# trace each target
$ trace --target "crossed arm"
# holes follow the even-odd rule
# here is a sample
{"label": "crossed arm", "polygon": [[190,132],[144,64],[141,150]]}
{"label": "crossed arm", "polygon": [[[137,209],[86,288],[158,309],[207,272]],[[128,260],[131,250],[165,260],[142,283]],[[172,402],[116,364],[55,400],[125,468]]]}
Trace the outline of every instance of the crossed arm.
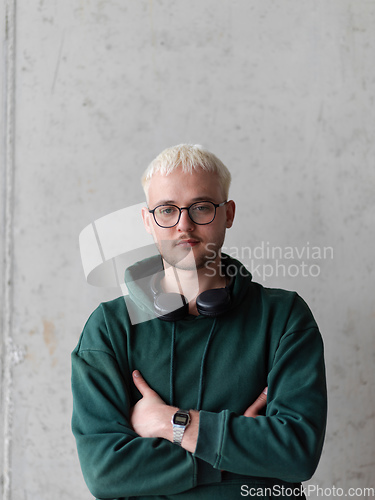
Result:
{"label": "crossed arm", "polygon": [[[171,421],[172,417],[179,408],[167,405],[153,389],[146,382],[138,370],[136,370],[132,373],[134,384],[142,395],[142,397],[131,410],[131,416],[130,421],[135,432],[142,437],[157,437],[166,439],[173,442],[173,433]],[[186,450],[192,453],[195,451],[198,437],[199,423],[199,411],[193,410],[189,410],[191,421],[184,434],[181,446]],[[255,401],[247,409],[244,413],[244,416],[255,418],[267,403],[266,388]]]}

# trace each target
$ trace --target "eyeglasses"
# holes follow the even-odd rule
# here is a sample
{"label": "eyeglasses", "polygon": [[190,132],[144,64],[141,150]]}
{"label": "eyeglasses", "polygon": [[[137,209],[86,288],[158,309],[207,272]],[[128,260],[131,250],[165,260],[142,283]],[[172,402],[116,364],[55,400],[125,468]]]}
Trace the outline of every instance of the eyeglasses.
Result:
{"label": "eyeglasses", "polygon": [[201,202],[196,202],[187,207],[179,207],[175,205],[160,205],[149,211],[150,214],[151,212],[157,225],[163,228],[170,228],[176,226],[180,219],[182,210],[187,210],[190,218],[195,224],[202,225],[210,224],[215,219],[216,213],[216,209],[226,204],[227,201],[217,204],[210,201],[199,201]]}

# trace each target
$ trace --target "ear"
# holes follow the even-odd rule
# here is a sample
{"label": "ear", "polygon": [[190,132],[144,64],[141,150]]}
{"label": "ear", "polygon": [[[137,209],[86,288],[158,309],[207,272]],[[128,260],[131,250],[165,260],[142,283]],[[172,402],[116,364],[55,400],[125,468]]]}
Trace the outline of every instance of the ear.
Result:
{"label": "ear", "polygon": [[142,217],[144,225],[146,230],[149,234],[153,234],[152,227],[152,222],[151,217],[152,219],[152,214],[150,214],[147,207],[142,207]]}
{"label": "ear", "polygon": [[229,200],[225,206],[226,206],[226,228],[228,228],[232,227],[234,219],[235,213],[236,208],[235,203],[233,200]]}

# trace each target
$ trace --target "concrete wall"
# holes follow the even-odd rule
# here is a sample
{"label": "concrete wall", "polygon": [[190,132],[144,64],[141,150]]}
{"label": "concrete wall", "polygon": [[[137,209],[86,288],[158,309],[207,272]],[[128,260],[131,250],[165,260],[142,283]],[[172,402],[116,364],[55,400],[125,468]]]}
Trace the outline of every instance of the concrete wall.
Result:
{"label": "concrete wall", "polygon": [[[238,203],[237,222],[228,235],[228,251],[242,251],[242,260],[254,271],[254,279],[267,285],[296,289],[309,303],[319,323],[325,342],[330,401],[327,438],[321,463],[311,483],[323,487],[375,487],[374,290],[375,124],[375,3],[367,0],[268,0],[116,1],[3,0],[0,4],[2,53],[1,149],[1,311],[1,439],[2,493],[3,500],[81,500],[91,498],[82,479],[71,431],[70,355],[88,316],[98,303],[118,295],[120,290],[94,288],[85,283],[78,247],[78,233],[93,220],[144,199],[138,178],[151,159],[165,147],[183,142],[201,143],[218,155],[233,172],[232,196]],[[278,259],[265,251],[275,247],[282,248]]]}

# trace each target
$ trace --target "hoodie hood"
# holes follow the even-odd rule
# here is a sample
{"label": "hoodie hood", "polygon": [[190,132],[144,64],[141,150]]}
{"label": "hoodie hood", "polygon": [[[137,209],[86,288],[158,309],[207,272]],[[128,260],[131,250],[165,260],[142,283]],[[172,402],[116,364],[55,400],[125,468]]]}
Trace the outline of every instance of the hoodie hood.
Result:
{"label": "hoodie hood", "polygon": [[[138,318],[136,322],[145,321],[155,318],[154,302],[155,290],[153,292],[153,282],[158,275],[162,277],[164,273],[163,263],[160,255],[156,255],[143,260],[127,268],[125,272],[125,280],[129,293],[129,297],[133,305],[131,308],[132,315],[136,314]],[[236,306],[246,294],[252,278],[251,273],[237,260],[225,254],[222,254],[222,263],[228,276],[233,279],[231,294],[231,308]],[[129,301],[127,302],[129,308]]]}

